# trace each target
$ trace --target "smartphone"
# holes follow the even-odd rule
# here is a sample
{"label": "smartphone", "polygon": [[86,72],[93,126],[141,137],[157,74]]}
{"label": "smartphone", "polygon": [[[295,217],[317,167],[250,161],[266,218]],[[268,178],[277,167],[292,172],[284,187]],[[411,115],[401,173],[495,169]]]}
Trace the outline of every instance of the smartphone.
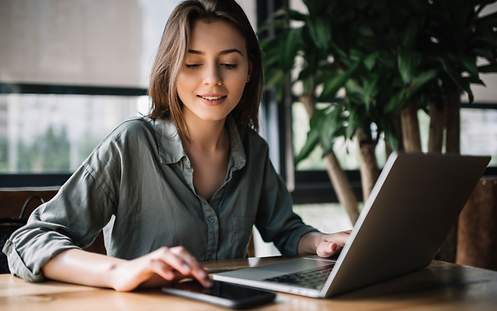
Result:
{"label": "smartphone", "polygon": [[235,309],[253,307],[274,301],[276,295],[270,292],[218,281],[213,281],[213,285],[209,288],[204,288],[201,284],[196,281],[184,281],[176,284],[170,287],[164,287],[160,290],[165,293],[201,301],[226,307]]}

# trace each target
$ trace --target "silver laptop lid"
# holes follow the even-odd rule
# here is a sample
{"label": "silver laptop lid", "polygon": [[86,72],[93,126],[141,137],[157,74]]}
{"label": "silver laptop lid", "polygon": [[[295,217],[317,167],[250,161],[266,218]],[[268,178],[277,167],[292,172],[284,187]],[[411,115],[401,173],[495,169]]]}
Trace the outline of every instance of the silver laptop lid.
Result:
{"label": "silver laptop lid", "polygon": [[457,219],[459,213],[488,164],[490,157],[410,153],[395,154],[394,152],[388,159],[353,229],[349,240],[344,247],[331,274],[321,292],[321,296],[329,296],[378,282],[422,268],[429,264]]}

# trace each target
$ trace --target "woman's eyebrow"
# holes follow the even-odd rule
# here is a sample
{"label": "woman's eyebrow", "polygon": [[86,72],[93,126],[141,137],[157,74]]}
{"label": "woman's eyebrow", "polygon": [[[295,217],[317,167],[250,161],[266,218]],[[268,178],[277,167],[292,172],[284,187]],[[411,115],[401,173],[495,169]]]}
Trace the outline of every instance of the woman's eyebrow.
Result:
{"label": "woman's eyebrow", "polygon": [[[239,50],[235,48],[231,48],[233,49],[228,49],[220,51],[219,54],[222,55],[232,53],[237,53],[243,56],[243,53]],[[192,49],[190,49],[189,48],[188,53],[193,54],[204,55],[205,53],[201,51]]]}

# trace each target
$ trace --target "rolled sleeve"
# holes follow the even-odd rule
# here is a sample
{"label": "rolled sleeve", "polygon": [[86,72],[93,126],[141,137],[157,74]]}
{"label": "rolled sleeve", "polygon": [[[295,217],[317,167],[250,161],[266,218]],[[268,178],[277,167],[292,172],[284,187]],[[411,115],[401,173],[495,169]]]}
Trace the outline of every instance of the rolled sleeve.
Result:
{"label": "rolled sleeve", "polygon": [[290,195],[282,179],[276,172],[266,153],[266,165],[261,200],[257,214],[256,225],[263,239],[267,242],[272,241],[279,250],[284,256],[298,256],[298,245],[302,236],[310,232],[317,232],[318,230],[311,226],[304,224],[301,218],[293,212],[292,207],[293,203]]}
{"label": "rolled sleeve", "polygon": [[113,213],[114,198],[108,185],[108,176],[113,174],[112,164],[113,160],[109,158],[105,163],[106,167],[97,174],[92,163],[98,163],[95,158],[101,158],[102,154],[101,150],[96,150],[62,187],[54,198],[38,207],[30,216],[26,225],[20,228],[13,233],[4,246],[3,251],[6,255],[11,273],[26,280],[35,282],[43,280],[42,267],[52,258],[64,250],[78,248],[84,248],[91,245],[102,229],[110,219]]}
{"label": "rolled sleeve", "polygon": [[[37,247],[35,248],[30,245],[26,245],[19,247],[19,252],[17,250],[11,240],[8,240],[4,246],[3,251],[6,255],[11,273],[27,281],[34,282],[39,282],[45,279],[40,269],[52,258],[63,251],[69,249],[79,248],[70,241],[66,241],[59,239],[52,239],[44,245],[41,249]],[[23,258],[28,258],[28,263],[24,262]],[[45,236],[40,240],[45,240],[49,238]],[[19,253],[24,254],[21,256]]]}

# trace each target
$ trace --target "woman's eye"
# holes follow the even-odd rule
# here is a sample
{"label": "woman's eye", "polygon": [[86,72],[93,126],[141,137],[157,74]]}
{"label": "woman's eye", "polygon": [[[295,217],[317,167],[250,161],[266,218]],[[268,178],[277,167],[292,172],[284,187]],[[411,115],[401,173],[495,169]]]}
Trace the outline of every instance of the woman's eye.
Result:
{"label": "woman's eye", "polygon": [[227,68],[228,69],[233,69],[237,68],[237,64],[220,64],[223,66]]}
{"label": "woman's eye", "polygon": [[200,64],[186,64],[184,65],[188,68],[196,68],[200,66]]}

